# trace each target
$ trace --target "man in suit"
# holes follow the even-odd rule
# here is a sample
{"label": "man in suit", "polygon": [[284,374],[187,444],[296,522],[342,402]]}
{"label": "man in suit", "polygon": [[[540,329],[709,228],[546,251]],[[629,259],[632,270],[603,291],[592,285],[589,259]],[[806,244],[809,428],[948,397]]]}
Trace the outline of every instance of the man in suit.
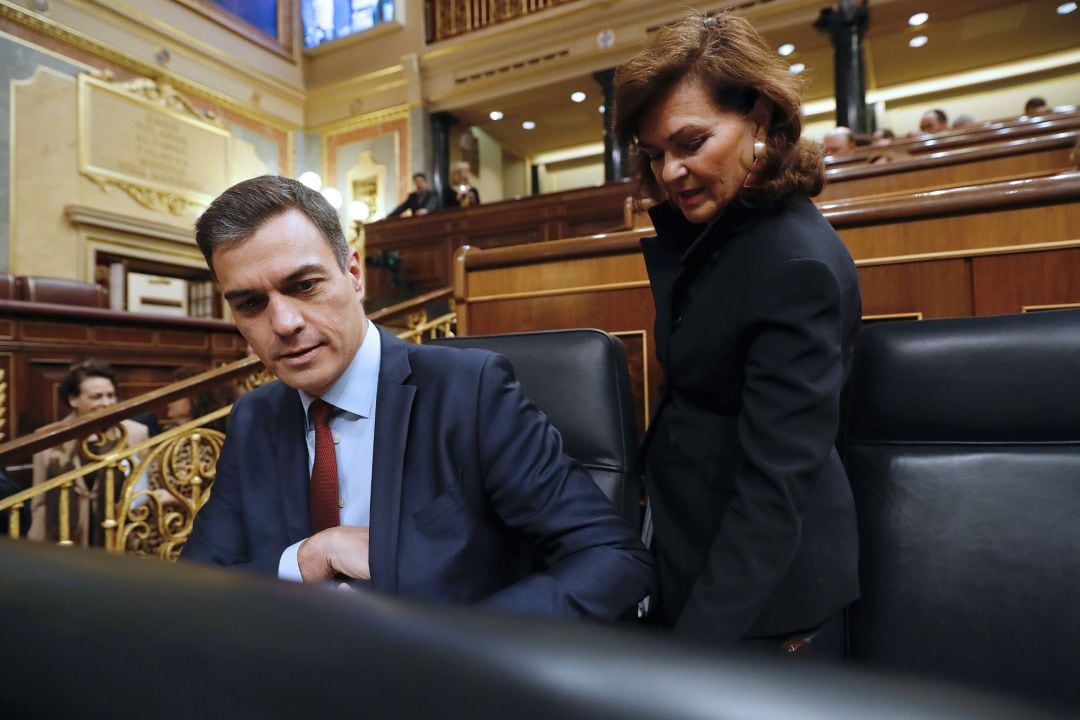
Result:
{"label": "man in suit", "polygon": [[[363,311],[363,266],[357,252],[346,245],[335,212],[321,196],[293,180],[266,176],[239,183],[214,201],[196,224],[196,238],[245,338],[278,381],[246,394],[234,407],[211,498],[198,515],[183,557],[311,582],[343,578],[369,580],[375,590],[433,602],[478,604],[508,612],[615,618],[647,594],[653,582],[652,564],[633,527],[623,520],[581,467],[563,454],[560,435],[523,395],[506,359],[492,353],[410,345],[370,325]],[[327,520],[324,458],[334,459],[336,476]],[[525,546],[542,558],[539,569],[529,575],[520,571]]]}
{"label": "man in suit", "polygon": [[427,177],[422,173],[415,173],[412,178],[416,189],[399,205],[389,213],[388,217],[397,217],[409,210],[414,216],[427,214],[439,208],[439,197],[435,190],[429,188]]}

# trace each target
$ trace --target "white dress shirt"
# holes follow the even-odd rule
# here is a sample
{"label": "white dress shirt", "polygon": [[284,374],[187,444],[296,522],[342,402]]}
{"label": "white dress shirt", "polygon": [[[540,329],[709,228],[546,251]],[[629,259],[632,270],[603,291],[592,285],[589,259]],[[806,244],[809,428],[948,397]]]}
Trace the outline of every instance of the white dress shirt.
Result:
{"label": "white dress shirt", "polygon": [[[370,522],[370,507],[377,386],[381,359],[381,339],[377,328],[369,322],[364,341],[345,371],[321,397],[333,407],[329,422],[334,442],[338,474],[340,518],[341,525],[368,526]],[[280,556],[278,574],[279,578],[298,582],[302,581],[297,559],[300,541],[286,548]],[[297,390],[304,408],[309,476],[314,462],[315,432],[308,415],[309,406],[316,398]]]}

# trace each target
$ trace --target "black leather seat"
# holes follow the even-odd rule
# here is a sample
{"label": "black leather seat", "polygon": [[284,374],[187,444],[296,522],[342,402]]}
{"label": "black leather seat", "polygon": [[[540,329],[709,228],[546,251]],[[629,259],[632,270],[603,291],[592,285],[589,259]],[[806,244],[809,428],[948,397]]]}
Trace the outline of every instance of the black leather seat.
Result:
{"label": "black leather seat", "polygon": [[567,454],[585,466],[597,484],[635,527],[640,527],[640,481],[635,470],[638,442],[627,362],[621,341],[606,332],[593,329],[561,330],[437,339],[428,344],[487,349],[502,354],[510,361],[526,394],[562,434]]}
{"label": "black leather seat", "polygon": [[869,327],[859,337],[849,382],[844,456],[857,501],[861,543],[862,600],[852,609],[850,634],[852,656],[896,669],[967,680],[1080,707],[1080,672],[1075,650],[1080,644],[1080,310],[1021,315],[882,324]]}
{"label": "black leather seat", "polygon": [[174,718],[300,718],[361,717],[366,720],[512,718],[516,720],[727,719],[733,720],[871,718],[878,720],[1034,720],[1048,716],[997,697],[770,657],[716,656],[631,633],[585,623],[490,615],[458,608],[416,606],[367,593],[298,585],[211,567],[169,564],[82,550],[0,539],[0,712],[4,718],[64,719],[117,717]]}

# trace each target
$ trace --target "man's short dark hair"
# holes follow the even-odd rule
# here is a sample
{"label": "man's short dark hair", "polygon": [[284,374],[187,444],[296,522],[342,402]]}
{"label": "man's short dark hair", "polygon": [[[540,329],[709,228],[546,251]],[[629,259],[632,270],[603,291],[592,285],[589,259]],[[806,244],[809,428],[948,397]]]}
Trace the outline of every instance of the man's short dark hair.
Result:
{"label": "man's short dark hair", "polygon": [[91,358],[76,363],[70,366],[59,387],[60,401],[65,404],[72,398],[80,395],[82,382],[89,378],[100,377],[107,379],[112,383],[115,391],[117,384],[117,377],[115,372],[109,364],[96,359]]}
{"label": "man's short dark hair", "polygon": [[426,181],[428,179],[425,173],[421,172],[417,172],[412,175],[412,179],[414,180],[417,178],[422,178]]}
{"label": "man's short dark hair", "polygon": [[944,110],[940,109],[934,109],[930,111],[937,117],[940,122],[946,125],[948,124],[948,119],[946,114]]}
{"label": "man's short dark hair", "polygon": [[1044,97],[1034,96],[1027,100],[1025,104],[1025,114],[1032,113],[1032,112],[1048,108],[1048,105]]}
{"label": "man's short dark hair", "polygon": [[339,266],[344,272],[349,251],[336,211],[320,193],[293,179],[279,176],[265,175],[236,183],[215,199],[195,224],[196,240],[212,273],[213,273],[212,253],[218,248],[236,244],[248,238],[267,222],[293,209],[297,209],[310,219],[333,249]]}

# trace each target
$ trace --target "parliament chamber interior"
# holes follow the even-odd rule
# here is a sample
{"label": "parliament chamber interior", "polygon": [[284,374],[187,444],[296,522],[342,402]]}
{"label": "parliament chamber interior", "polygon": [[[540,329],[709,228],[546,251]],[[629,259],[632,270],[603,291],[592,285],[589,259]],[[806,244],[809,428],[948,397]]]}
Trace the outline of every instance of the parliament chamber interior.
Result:
{"label": "parliament chamber interior", "polygon": [[[98,717],[123,711],[151,718],[325,716],[353,706],[370,718],[1080,718],[1080,383],[1080,10],[1062,0],[738,0],[685,3],[598,0],[0,0],[0,649],[0,718]],[[229,421],[234,402],[280,385],[245,326],[250,317],[208,265],[194,227],[230,186],[262,175],[294,178],[332,208],[358,273],[363,312],[388,342],[503,354],[526,395],[562,437],[558,446],[585,471],[647,546],[654,526],[644,459],[672,387],[664,372],[673,327],[653,302],[658,275],[642,252],[661,227],[638,194],[636,152],[617,131],[618,69],[694,7],[709,30],[727,14],[746,19],[801,87],[801,136],[819,149],[841,128],[851,147],[824,154],[824,188],[811,200],[852,259],[862,300],[831,419],[857,527],[857,599],[842,609],[842,658],[815,657],[813,633],[773,648],[685,641],[654,621],[648,599],[611,620],[538,617],[383,591],[378,578],[319,587],[181,560],[199,512],[212,496],[219,458],[245,427]],[[112,401],[83,408],[72,369],[89,360],[106,366]],[[437,523],[446,503],[413,517],[371,518],[373,547],[394,523]],[[376,502],[380,442],[391,432],[376,425],[371,504]],[[435,429],[401,427],[435,447]],[[379,418],[391,417],[379,376]],[[521,555],[535,573],[551,559]],[[928,133],[922,124],[934,113],[947,121]]]}

